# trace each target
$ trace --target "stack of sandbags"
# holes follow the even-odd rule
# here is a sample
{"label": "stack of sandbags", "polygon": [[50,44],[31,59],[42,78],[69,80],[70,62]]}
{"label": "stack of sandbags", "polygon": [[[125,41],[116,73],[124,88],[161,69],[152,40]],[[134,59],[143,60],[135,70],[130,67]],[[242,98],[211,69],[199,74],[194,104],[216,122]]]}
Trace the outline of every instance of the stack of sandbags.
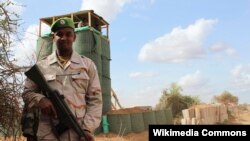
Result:
{"label": "stack of sandbags", "polygon": [[227,109],[225,105],[197,105],[191,108],[187,109],[186,109],[182,111],[183,117],[182,121],[181,119],[181,124],[185,125],[188,124],[193,124],[191,125],[200,124],[214,124],[221,123],[228,119]]}
{"label": "stack of sandbags", "polygon": [[229,120],[228,119],[227,107],[224,105],[220,105],[219,109],[220,111],[219,123],[223,123],[225,120]]}
{"label": "stack of sandbags", "polygon": [[182,110],[183,116],[184,117],[181,121],[181,124],[185,124],[183,125],[190,124],[196,124],[195,113],[195,109],[193,108],[188,109]]}

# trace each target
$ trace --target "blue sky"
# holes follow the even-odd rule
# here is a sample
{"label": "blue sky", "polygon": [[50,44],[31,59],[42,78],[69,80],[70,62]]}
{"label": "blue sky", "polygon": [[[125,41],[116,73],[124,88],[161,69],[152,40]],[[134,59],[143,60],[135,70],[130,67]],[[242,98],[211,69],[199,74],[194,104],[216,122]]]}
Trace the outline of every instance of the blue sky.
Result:
{"label": "blue sky", "polygon": [[170,87],[171,83],[175,82],[183,88],[182,94],[197,96],[204,102],[210,102],[212,97],[222,93],[225,89],[239,98],[240,103],[250,103],[250,65],[249,61],[250,45],[250,0],[240,0],[236,1],[220,0],[111,0],[75,0],[71,1],[65,0],[45,0],[41,1],[27,0],[16,0],[14,1],[25,6],[21,9],[17,8],[12,8],[19,11],[22,19],[22,25],[20,31],[23,35],[23,43],[17,45],[18,51],[15,56],[19,61],[28,63],[26,57],[30,56],[30,52],[35,51],[39,18],[65,14],[82,10],[87,10],[92,9],[107,20],[110,24],[111,62],[111,72],[112,86],[119,98],[122,105],[126,107],[139,106],[144,106],[148,105],[153,106],[157,103],[163,89]]}

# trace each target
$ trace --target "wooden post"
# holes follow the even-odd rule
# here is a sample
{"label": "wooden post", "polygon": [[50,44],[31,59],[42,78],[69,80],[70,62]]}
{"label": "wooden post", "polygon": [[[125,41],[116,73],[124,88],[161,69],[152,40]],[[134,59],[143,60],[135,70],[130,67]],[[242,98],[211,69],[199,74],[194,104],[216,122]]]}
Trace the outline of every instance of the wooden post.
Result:
{"label": "wooden post", "polygon": [[109,25],[107,25],[107,36],[109,39]]}
{"label": "wooden post", "polygon": [[88,12],[88,22],[89,26],[92,26],[91,19],[91,12]]}
{"label": "wooden post", "polygon": [[41,21],[40,19],[39,26],[39,37],[41,37]]}

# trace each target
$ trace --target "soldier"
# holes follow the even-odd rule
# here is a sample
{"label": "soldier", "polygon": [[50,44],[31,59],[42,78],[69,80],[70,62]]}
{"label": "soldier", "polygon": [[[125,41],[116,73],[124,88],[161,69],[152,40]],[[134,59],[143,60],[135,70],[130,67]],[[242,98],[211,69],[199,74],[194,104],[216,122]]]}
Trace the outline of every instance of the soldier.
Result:
{"label": "soldier", "polygon": [[88,26],[88,23],[86,19],[84,19],[80,21],[77,26],[79,29],[79,27]]}
{"label": "soldier", "polygon": [[[70,109],[75,116],[79,124],[85,132],[90,141],[94,141],[93,132],[99,125],[101,121],[102,107],[101,89],[98,75],[95,64],[88,58],[84,56],[81,56],[73,50],[72,45],[76,38],[76,35],[74,31],[74,23],[70,18],[64,17],[57,20],[52,24],[51,29],[53,36],[53,42],[56,44],[57,48],[52,54],[38,62],[37,65],[45,77],[46,80],[51,87],[57,90],[65,97],[64,99]],[[54,125],[58,123],[56,112],[50,100],[41,94],[37,85],[29,79],[26,79],[23,95],[23,99],[28,108],[38,107],[42,113],[39,116],[39,123],[37,133],[37,140],[49,140],[72,141],[80,141],[78,136],[71,128],[58,137],[53,134],[52,130]]]}

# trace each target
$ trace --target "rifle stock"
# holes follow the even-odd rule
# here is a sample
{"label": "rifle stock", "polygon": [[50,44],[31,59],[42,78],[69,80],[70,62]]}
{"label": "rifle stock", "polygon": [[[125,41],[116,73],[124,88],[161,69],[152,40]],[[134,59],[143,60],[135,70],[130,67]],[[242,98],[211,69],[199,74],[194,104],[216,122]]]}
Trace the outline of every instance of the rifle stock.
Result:
{"label": "rifle stock", "polygon": [[61,94],[56,90],[53,90],[47,83],[47,82],[42,73],[37,65],[35,65],[29,69],[25,74],[28,78],[37,84],[42,91],[43,92],[47,93],[43,95],[45,95],[48,99],[49,98],[56,110],[58,118],[59,118],[59,124],[57,125],[56,126],[53,132],[57,136],[61,134],[65,131],[71,128],[78,134],[80,138],[84,138],[85,141],[87,141],[86,135],[82,129],[81,128],[76,119],[67,105],[64,100],[64,99],[63,95],[59,95]]}

